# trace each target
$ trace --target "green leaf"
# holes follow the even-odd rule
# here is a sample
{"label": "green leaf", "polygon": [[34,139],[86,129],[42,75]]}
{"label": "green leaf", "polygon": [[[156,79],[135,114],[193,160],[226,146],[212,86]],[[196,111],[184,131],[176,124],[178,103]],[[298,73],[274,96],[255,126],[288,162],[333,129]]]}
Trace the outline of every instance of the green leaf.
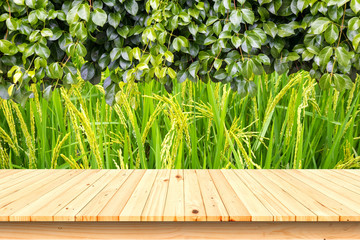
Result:
{"label": "green leaf", "polygon": [[6,21],[6,25],[9,30],[14,31],[18,29],[19,25],[16,19],[14,18],[8,18]]}
{"label": "green leaf", "polygon": [[168,75],[173,79],[175,79],[177,76],[176,72],[171,68],[169,67],[168,66],[167,71]]}
{"label": "green leaf", "polygon": [[320,87],[324,90],[326,90],[330,88],[331,84],[331,74],[327,73],[325,74],[320,78],[319,83]]}
{"label": "green leaf", "polygon": [[98,8],[94,10],[91,15],[92,19],[92,21],[98,26],[99,26],[103,27],[107,20],[107,15],[104,10]]}
{"label": "green leaf", "polygon": [[24,3],[25,5],[24,0],[13,0],[15,4],[20,5],[24,5]]}
{"label": "green leaf", "polygon": [[320,34],[324,32],[327,28],[328,26],[331,22],[328,18],[324,17],[321,17],[317,19],[312,23],[311,24],[311,32],[314,34]]}
{"label": "green leaf", "polygon": [[190,65],[188,70],[190,74],[193,78],[196,78],[197,73],[199,69],[200,65],[199,61],[196,61],[194,62]]}
{"label": "green leaf", "polygon": [[342,91],[345,89],[345,80],[343,76],[343,75],[338,74],[334,74],[334,80],[335,88],[339,91],[341,92]]}
{"label": "green leaf", "polygon": [[271,37],[275,38],[278,32],[278,30],[276,24],[274,22],[268,21],[270,22],[266,22],[263,24],[263,28],[266,34],[270,35]]}
{"label": "green leaf", "polygon": [[215,79],[220,80],[224,80],[227,76],[227,74],[225,70],[223,69],[219,69],[221,70],[216,71],[214,75],[213,76]]}
{"label": "green leaf", "polygon": [[358,47],[360,42],[360,33],[358,34],[353,38],[352,43],[355,50],[357,50]]}
{"label": "green leaf", "polygon": [[354,17],[350,19],[348,23],[348,26],[349,30],[354,31],[358,29],[359,29],[360,25],[360,19],[358,17]]}
{"label": "green leaf", "polygon": [[239,48],[241,44],[241,39],[240,38],[236,36],[232,36],[231,41],[235,48]]}
{"label": "green leaf", "polygon": [[142,59],[141,58],[141,51],[139,47],[136,47],[132,49],[132,53],[134,58],[138,60]]}
{"label": "green leaf", "polygon": [[340,64],[345,67],[349,65],[350,63],[351,58],[351,54],[343,47],[337,47],[335,51],[335,55],[339,64]]}
{"label": "green leaf", "polygon": [[78,21],[79,16],[78,15],[78,9],[79,5],[78,5],[74,7],[67,13],[66,17],[66,21],[70,24],[73,24]]}
{"label": "green leaf", "polygon": [[119,13],[110,13],[108,19],[109,24],[115,28],[117,28],[119,26],[121,19],[121,14]]}
{"label": "green leaf", "polygon": [[212,28],[214,32],[218,37],[219,35],[220,34],[222,30],[222,26],[221,21],[217,21],[213,26],[213,28]]}
{"label": "green leaf", "polygon": [[239,26],[242,20],[242,14],[240,10],[238,8],[237,10],[233,10],[230,15],[230,19],[231,23],[237,26],[238,24]]}
{"label": "green leaf", "polygon": [[187,71],[183,70],[180,70],[177,74],[177,79],[178,83],[182,83],[183,82],[188,78],[187,75],[188,74]]}
{"label": "green leaf", "polygon": [[242,9],[241,10],[242,14],[242,18],[244,19],[246,23],[253,24],[255,20],[255,17],[254,12],[249,9],[244,8]]}
{"label": "green leaf", "polygon": [[88,62],[86,63],[82,66],[80,72],[81,74],[81,78],[86,81],[90,81],[95,75],[95,67],[93,63]]}
{"label": "green leaf", "polygon": [[219,36],[219,39],[229,39],[233,36],[232,35],[231,31],[222,31]]}
{"label": "green leaf", "polygon": [[77,48],[76,46],[76,51],[79,56],[84,57],[87,55],[87,50],[85,46],[81,43],[78,43]]}
{"label": "green leaf", "polygon": [[111,52],[110,53],[110,57],[112,62],[116,60],[121,56],[121,52],[122,52],[120,48],[113,48]]}
{"label": "green leaf", "polygon": [[63,70],[58,62],[56,62],[51,64],[50,63],[49,70],[49,71],[51,75],[50,77],[54,79],[61,79],[63,75]]}
{"label": "green leaf", "polygon": [[53,34],[52,30],[48,29],[49,28],[45,28],[41,30],[41,35],[44,37],[52,37],[53,35]]}
{"label": "green leaf", "polygon": [[330,24],[332,25],[329,25],[325,32],[325,40],[330,44],[331,44],[335,43],[339,36],[339,31],[338,27],[334,24]]}
{"label": "green leaf", "polygon": [[89,21],[90,15],[90,8],[88,4],[81,4],[78,9],[78,12],[77,13],[80,18],[86,21]]}
{"label": "green leaf", "polygon": [[231,0],[222,0],[223,4],[226,9],[230,9],[231,7]]}
{"label": "green leaf", "polygon": [[357,14],[360,10],[360,0],[351,0],[350,5],[350,6],[353,11],[353,12]]}
{"label": "green leaf", "polygon": [[320,51],[319,55],[320,61],[320,66],[325,67],[326,67],[326,66],[330,60],[330,59],[333,54],[333,48],[329,46],[328,46],[324,48]]}
{"label": "green leaf", "polygon": [[136,16],[138,11],[138,5],[136,1],[134,0],[126,0],[125,3],[125,8],[128,13],[134,16]]}
{"label": "green leaf", "polygon": [[0,51],[5,54],[11,53],[10,52],[10,48],[12,44],[12,43],[7,40],[1,39],[0,42]]}
{"label": "green leaf", "polygon": [[88,33],[86,28],[83,22],[79,22],[81,23],[78,23],[78,26],[76,30],[76,37],[81,40],[83,40],[87,37]]}
{"label": "green leaf", "polygon": [[174,61],[174,57],[173,53],[169,52],[171,51],[166,51],[164,54],[165,57],[168,62],[173,62]]}
{"label": "green leaf", "polygon": [[45,59],[49,58],[50,54],[51,53],[49,48],[46,45],[42,44],[38,44],[40,43],[36,44],[35,50],[36,54]]}

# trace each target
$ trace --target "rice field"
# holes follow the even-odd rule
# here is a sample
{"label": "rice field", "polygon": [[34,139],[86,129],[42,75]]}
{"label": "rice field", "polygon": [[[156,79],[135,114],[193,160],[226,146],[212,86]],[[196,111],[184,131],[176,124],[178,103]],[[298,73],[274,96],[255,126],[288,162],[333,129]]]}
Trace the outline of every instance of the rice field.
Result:
{"label": "rice field", "polygon": [[61,169],[116,168],[121,169],[172,168],[213,169],[226,168],[248,169],[293,168],[299,169],[316,168],[360,168],[360,82],[358,78],[351,90],[339,92],[332,88],[326,91],[320,89],[315,80],[310,78],[308,72],[300,72],[290,76],[266,75],[254,77],[257,88],[255,95],[242,98],[227,85],[187,81],[181,84],[174,84],[172,93],[168,94],[163,85],[154,81],[147,83],[132,83],[120,85],[121,90],[116,96],[116,103],[112,106],[106,104],[103,87],[93,86],[82,81],[68,89],[60,88],[54,91],[49,102],[40,96],[39,86],[30,86],[35,96],[22,106],[10,101],[0,100],[0,168]]}

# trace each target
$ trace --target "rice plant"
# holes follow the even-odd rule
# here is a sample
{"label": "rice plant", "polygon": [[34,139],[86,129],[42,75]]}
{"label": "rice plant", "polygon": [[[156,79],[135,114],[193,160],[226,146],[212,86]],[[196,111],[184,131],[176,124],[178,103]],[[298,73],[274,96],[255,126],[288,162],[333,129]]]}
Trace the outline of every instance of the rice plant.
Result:
{"label": "rice plant", "polygon": [[360,168],[360,84],[358,79],[351,90],[338,92],[332,88],[326,91],[319,89],[318,84],[304,71],[289,77],[277,74],[254,77],[257,88],[255,95],[242,98],[228,87],[214,82],[208,83],[187,81],[181,84],[174,84],[172,93],[168,94],[162,84],[154,82],[137,84],[120,84],[121,91],[116,95],[116,103],[112,106],[106,105],[103,88],[96,86],[92,86],[82,81],[68,89],[62,88],[54,91],[49,102],[41,97],[36,85],[30,86],[35,95],[23,107],[10,101],[0,100],[0,168],[70,168],[74,169],[101,168],[241,168]]}

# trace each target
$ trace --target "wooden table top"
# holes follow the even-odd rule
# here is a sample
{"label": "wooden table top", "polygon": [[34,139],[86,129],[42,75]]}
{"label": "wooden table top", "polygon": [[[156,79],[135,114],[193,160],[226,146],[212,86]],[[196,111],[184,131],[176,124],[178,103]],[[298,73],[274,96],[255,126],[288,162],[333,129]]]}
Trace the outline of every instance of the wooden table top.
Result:
{"label": "wooden table top", "polygon": [[335,221],[360,221],[360,170],[0,170],[0,221]]}

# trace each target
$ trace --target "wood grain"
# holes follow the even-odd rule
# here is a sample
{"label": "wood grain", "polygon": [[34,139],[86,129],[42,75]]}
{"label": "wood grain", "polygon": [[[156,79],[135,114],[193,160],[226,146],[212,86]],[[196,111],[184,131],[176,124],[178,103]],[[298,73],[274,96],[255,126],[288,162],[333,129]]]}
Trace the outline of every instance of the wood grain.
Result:
{"label": "wood grain", "polygon": [[360,223],[358,222],[284,222],[273,222],[269,223],[257,222],[73,222],[57,223],[59,222],[45,223],[36,222],[34,223],[0,223],[0,239],[103,239],[151,239],[155,240],[168,239],[205,239],[209,240],[230,239],[269,239],[273,240],[298,239],[325,240],[332,239],[344,240],[360,239]]}
{"label": "wood grain", "polygon": [[233,221],[252,222],[272,221],[277,222],[323,222],[360,222],[360,170],[180,170],[0,170],[0,222],[16,222],[20,221],[43,222],[65,221],[74,222],[115,222],[119,221],[150,222],[216,221],[221,222]]}

